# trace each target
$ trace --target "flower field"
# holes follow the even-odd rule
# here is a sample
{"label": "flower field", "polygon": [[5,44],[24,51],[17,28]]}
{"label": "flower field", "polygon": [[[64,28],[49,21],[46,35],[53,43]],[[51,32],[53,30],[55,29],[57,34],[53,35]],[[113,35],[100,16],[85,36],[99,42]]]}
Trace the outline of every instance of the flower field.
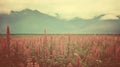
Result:
{"label": "flower field", "polygon": [[10,35],[10,31],[8,26],[6,32],[6,35],[0,36],[0,67],[120,67],[120,35],[74,35],[70,34],[62,35],[48,35],[47,36],[46,31],[44,35]]}

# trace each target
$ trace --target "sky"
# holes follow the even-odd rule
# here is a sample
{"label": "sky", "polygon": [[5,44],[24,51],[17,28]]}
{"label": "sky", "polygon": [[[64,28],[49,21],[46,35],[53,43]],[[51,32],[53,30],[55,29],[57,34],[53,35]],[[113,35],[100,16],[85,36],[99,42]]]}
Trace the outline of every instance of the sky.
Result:
{"label": "sky", "polygon": [[19,11],[25,9],[25,8],[29,8],[35,10],[39,10],[41,12],[51,15],[56,16],[56,14],[59,14],[60,16],[60,18],[71,19],[71,18],[78,17],[86,19],[90,19],[101,14],[107,14],[107,16],[102,18],[105,19],[117,19],[116,16],[119,15],[120,15],[120,0],[0,0],[0,13],[10,13],[11,10]]}

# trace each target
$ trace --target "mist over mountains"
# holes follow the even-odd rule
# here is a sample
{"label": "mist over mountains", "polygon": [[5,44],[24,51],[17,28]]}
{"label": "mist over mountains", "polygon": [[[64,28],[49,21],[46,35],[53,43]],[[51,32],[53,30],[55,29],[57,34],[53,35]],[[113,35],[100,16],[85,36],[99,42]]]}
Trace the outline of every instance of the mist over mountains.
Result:
{"label": "mist over mountains", "polygon": [[119,19],[115,19],[101,20],[102,17],[106,15],[107,14],[104,14],[97,16],[92,19],[84,19],[77,17],[74,18],[70,20],[61,19],[58,17],[53,16],[43,13],[40,12],[36,10],[26,9],[19,11],[11,11],[11,13],[9,14],[0,14],[0,33],[4,34],[6,31],[6,26],[9,25],[11,30],[11,33],[14,34],[43,34],[44,27],[45,28],[47,29],[47,33],[50,34],[65,34],[69,33],[74,34],[120,34],[120,20],[120,16],[117,16]]}

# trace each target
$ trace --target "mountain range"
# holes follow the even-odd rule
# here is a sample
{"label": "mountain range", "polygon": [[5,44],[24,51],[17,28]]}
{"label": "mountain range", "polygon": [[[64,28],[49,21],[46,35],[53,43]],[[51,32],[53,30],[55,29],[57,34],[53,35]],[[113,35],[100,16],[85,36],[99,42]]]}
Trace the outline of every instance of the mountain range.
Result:
{"label": "mountain range", "polygon": [[49,15],[41,12],[37,10],[25,9],[24,10],[18,11],[12,11],[8,14],[2,14],[1,12],[0,17],[0,32],[1,34],[5,34],[6,30],[6,26],[9,25],[10,27],[11,33],[14,34],[42,34],[44,33],[43,30],[46,29],[48,34],[65,34],[69,33],[74,34],[120,34],[120,20],[120,16],[117,16],[119,19],[115,19],[101,20],[102,17],[106,15],[107,14],[104,14],[97,16],[92,19],[84,19],[77,17],[74,18],[70,20],[61,19],[58,17]]}

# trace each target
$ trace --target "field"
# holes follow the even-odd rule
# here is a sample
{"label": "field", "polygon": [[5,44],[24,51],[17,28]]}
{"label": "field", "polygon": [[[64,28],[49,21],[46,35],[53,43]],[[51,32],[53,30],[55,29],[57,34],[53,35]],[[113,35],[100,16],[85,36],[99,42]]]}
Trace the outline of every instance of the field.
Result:
{"label": "field", "polygon": [[120,35],[74,35],[70,34],[62,35],[47,35],[46,33],[43,35],[10,35],[10,31],[8,29],[6,35],[0,36],[0,67],[120,67]]}
{"label": "field", "polygon": [[119,67],[120,65],[120,35],[73,35],[67,34],[69,35],[39,35],[21,36],[17,36],[11,35],[10,38],[10,43],[8,39],[8,42],[5,36],[0,37],[0,65],[3,65],[4,67],[8,67],[6,64],[10,64],[11,65],[10,67]]}

